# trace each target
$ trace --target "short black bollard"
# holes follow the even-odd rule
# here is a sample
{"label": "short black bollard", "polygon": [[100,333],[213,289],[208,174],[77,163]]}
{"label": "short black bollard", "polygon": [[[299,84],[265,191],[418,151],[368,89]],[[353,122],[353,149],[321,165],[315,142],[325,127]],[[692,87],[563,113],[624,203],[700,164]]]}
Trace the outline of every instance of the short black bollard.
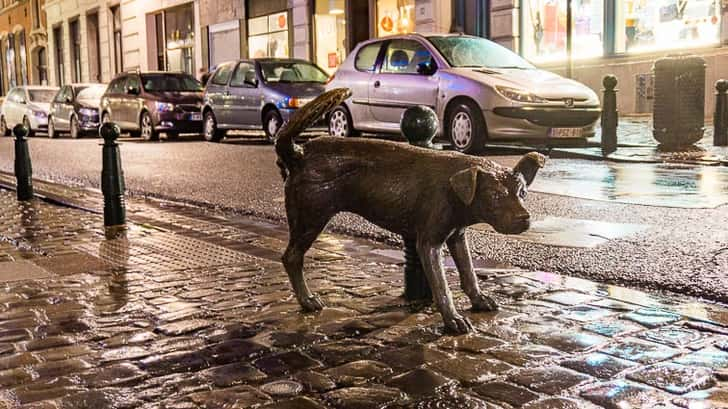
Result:
{"label": "short black bollard", "polygon": [[603,78],[603,97],[601,121],[601,145],[603,155],[608,155],[616,151],[617,147],[617,138],[618,116],[616,93],[617,93],[616,87],[618,82],[616,76],[612,75],[608,75]]}
{"label": "short black bollard", "polygon": [[103,149],[102,178],[101,185],[104,198],[104,218],[105,234],[107,239],[113,239],[125,236],[126,228],[125,200],[124,198],[125,186],[120,154],[119,147],[116,141],[120,134],[120,129],[115,123],[104,123],[99,130],[100,135],[104,140]]}
{"label": "short black bollard", "polygon": [[[434,111],[426,106],[409,107],[403,114],[400,123],[401,131],[410,144],[425,148],[437,148],[431,143],[438,130],[438,120]],[[417,250],[416,241],[408,237],[403,237],[405,258],[405,298],[410,301],[423,300],[432,300],[432,293],[423,269],[422,263]]]}
{"label": "short black bollard", "polygon": [[728,80],[721,79],[716,82],[716,100],[714,116],[714,146],[728,146]]}
{"label": "short black bollard", "polygon": [[17,200],[22,201],[27,201],[33,198],[34,192],[32,182],[32,166],[26,137],[29,133],[29,129],[21,124],[17,124],[12,131],[15,138],[15,156],[14,167],[17,183]]}

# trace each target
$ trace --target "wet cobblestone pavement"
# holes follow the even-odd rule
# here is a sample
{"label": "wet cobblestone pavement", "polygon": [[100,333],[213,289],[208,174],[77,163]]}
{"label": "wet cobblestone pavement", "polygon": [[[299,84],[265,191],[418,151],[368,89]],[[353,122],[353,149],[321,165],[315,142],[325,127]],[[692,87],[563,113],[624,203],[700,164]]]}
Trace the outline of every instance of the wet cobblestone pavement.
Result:
{"label": "wet cobblestone pavement", "polygon": [[[432,307],[406,305],[402,298],[402,269],[398,253],[382,244],[325,234],[308,254],[306,268],[310,284],[330,306],[317,314],[301,314],[278,258],[286,241],[286,227],[247,217],[225,217],[199,209],[167,202],[132,200],[129,206],[130,229],[126,240],[104,241],[100,214],[40,201],[17,203],[11,191],[0,191],[0,359],[0,408],[427,408],[728,408],[728,310],[717,305],[703,304],[688,298],[675,299],[548,273],[505,268],[478,268],[482,288],[495,295],[502,307],[498,313],[467,313],[477,332],[457,337],[442,334],[442,321]],[[66,194],[67,202],[98,209],[99,197],[38,183],[35,187],[48,196]],[[459,310],[468,309],[467,299],[458,289],[456,272],[449,268],[449,276]]]}

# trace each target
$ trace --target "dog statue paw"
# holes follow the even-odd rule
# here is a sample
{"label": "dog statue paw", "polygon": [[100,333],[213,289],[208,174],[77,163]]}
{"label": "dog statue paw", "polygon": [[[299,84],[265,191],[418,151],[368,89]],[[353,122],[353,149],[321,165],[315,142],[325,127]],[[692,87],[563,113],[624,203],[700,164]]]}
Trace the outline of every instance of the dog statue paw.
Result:
{"label": "dog statue paw", "polygon": [[313,312],[322,310],[325,306],[325,303],[321,300],[319,296],[313,295],[306,298],[300,300],[300,303],[304,311],[309,312]]}
{"label": "dog statue paw", "polygon": [[471,299],[472,311],[483,312],[497,311],[499,307],[495,301],[490,297],[484,294],[479,294]]}
{"label": "dog statue paw", "polygon": [[473,331],[473,325],[467,318],[460,315],[455,315],[450,318],[444,319],[445,327],[445,332],[452,334],[465,334],[469,333]]}

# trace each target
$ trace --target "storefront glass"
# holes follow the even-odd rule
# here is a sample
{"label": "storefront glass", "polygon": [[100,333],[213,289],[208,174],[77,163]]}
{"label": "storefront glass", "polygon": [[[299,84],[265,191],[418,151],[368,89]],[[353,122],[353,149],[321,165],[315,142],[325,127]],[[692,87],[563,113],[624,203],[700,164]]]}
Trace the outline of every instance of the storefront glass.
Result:
{"label": "storefront glass", "polygon": [[316,56],[315,61],[317,65],[325,70],[330,74],[334,72],[346,57],[346,34],[347,30],[346,23],[346,7],[345,0],[316,0],[314,19],[315,25],[315,40]]}
{"label": "storefront glass", "polygon": [[376,4],[377,8],[377,36],[383,36],[413,32],[415,28],[415,15],[414,0],[377,0]]}
{"label": "storefront glass", "polygon": [[194,76],[194,13],[193,4],[191,3],[185,5],[164,11],[164,15],[165,37],[166,41],[165,45],[167,69],[169,71],[180,71]]}
{"label": "storefront glass", "polygon": [[288,42],[289,34],[288,27],[288,12],[282,12],[254,18],[248,19],[248,32],[249,56],[252,58],[261,58],[265,57],[284,58],[289,57],[289,46]]}
{"label": "storefront glass", "polygon": [[721,15],[720,1],[714,0],[618,0],[617,7],[616,52],[636,53],[662,49],[698,47],[719,43],[720,37]]}
{"label": "storefront glass", "polygon": [[[566,40],[567,0],[523,0],[523,55],[532,61],[537,62],[557,61],[566,59]],[[584,58],[595,57],[603,55],[603,44],[604,0],[572,0],[573,37],[572,44],[572,55],[576,58]]]}

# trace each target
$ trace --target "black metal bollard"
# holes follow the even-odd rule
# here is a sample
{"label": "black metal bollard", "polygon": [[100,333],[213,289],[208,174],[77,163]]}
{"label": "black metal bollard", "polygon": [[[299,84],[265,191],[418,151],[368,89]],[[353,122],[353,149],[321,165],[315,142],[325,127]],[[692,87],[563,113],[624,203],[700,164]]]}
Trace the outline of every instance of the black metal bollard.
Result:
{"label": "black metal bollard", "polygon": [[716,82],[716,100],[714,116],[714,146],[728,146],[728,80],[721,79]]}
{"label": "black metal bollard", "polygon": [[603,97],[601,121],[601,145],[603,155],[607,155],[616,151],[617,147],[617,138],[618,116],[616,93],[617,93],[616,87],[618,82],[616,76],[612,75],[608,75],[603,78]]}
{"label": "black metal bollard", "polygon": [[26,137],[29,133],[29,129],[21,124],[17,124],[12,131],[15,138],[15,155],[14,168],[17,182],[16,185],[17,200],[22,201],[27,201],[33,198],[34,192],[32,182],[32,166]]}
{"label": "black metal bollard", "polygon": [[119,147],[116,141],[120,134],[120,129],[115,123],[104,123],[99,130],[100,136],[104,139],[103,150],[102,179],[101,183],[104,200],[104,218],[105,234],[107,239],[112,239],[123,237],[126,231],[126,217],[124,193],[125,191],[125,186],[120,154]]}
{"label": "black metal bollard", "polygon": [[[432,141],[438,130],[438,120],[434,111],[427,106],[416,106],[407,109],[403,114],[400,123],[401,131],[411,145],[434,149]],[[405,298],[410,301],[423,300],[432,300],[432,293],[428,282],[418,253],[415,239],[411,237],[403,237],[405,260]]]}

